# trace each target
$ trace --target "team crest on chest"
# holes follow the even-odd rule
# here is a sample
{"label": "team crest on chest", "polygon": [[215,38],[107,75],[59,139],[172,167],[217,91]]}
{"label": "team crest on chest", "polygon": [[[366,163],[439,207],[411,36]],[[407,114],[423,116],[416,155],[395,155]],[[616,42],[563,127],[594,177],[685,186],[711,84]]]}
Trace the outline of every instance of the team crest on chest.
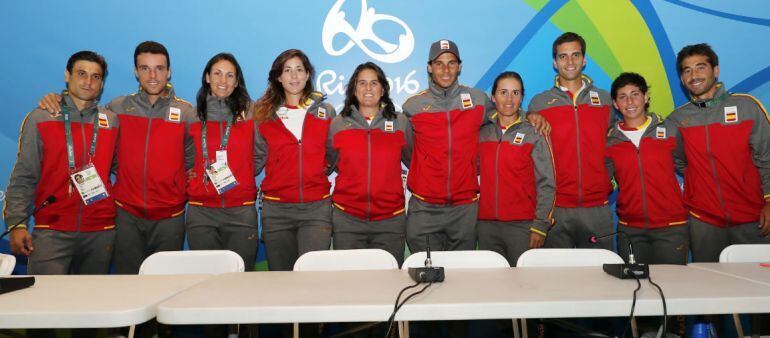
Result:
{"label": "team crest on chest", "polygon": [[524,133],[517,132],[513,140],[513,143],[518,145],[522,144],[524,139],[525,135]]}
{"label": "team crest on chest", "polygon": [[601,105],[601,101],[598,92],[594,91],[590,91],[590,96],[591,104],[594,105]]}
{"label": "team crest on chest", "polygon": [[101,128],[108,129],[110,128],[109,123],[109,121],[106,114],[102,113],[98,113],[98,127]]}
{"label": "team crest on chest", "polygon": [[656,128],[656,138],[661,139],[665,139],[666,137],[666,128],[664,127],[660,127],[660,126]]}
{"label": "team crest on chest", "polygon": [[394,132],[395,128],[394,127],[394,122],[392,121],[385,121],[384,126],[384,131],[387,132]]}
{"label": "team crest on chest", "polygon": [[326,109],[322,107],[319,107],[317,113],[317,117],[320,119],[325,119],[326,117]]}
{"label": "team crest on chest", "polygon": [[174,122],[180,122],[181,120],[181,109],[180,109],[176,107],[170,107],[169,109],[169,113],[168,117],[169,121]]}
{"label": "team crest on chest", "polygon": [[727,123],[734,123],[738,121],[738,114],[737,107],[735,106],[731,106],[729,107],[725,107],[724,110],[724,122]]}
{"label": "team crest on chest", "polygon": [[460,98],[461,98],[461,102],[463,109],[468,109],[472,107],[473,105],[470,93],[461,93]]}

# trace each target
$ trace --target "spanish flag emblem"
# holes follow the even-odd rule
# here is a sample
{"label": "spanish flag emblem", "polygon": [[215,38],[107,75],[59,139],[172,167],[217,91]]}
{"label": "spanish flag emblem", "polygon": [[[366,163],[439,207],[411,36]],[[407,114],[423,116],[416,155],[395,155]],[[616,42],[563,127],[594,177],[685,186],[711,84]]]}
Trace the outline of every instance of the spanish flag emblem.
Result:
{"label": "spanish flag emblem", "polygon": [[725,107],[724,110],[724,119],[725,123],[733,123],[738,121],[738,116],[737,107],[735,106],[731,106],[729,107]]}

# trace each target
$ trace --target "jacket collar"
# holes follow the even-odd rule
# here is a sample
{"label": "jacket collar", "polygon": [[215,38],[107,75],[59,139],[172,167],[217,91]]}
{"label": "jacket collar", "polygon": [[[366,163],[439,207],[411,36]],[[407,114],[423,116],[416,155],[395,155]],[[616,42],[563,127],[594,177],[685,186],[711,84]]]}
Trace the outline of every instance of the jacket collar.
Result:
{"label": "jacket collar", "polygon": [[436,96],[444,98],[445,97],[453,97],[459,94],[460,90],[460,86],[458,81],[455,81],[450,87],[446,88],[442,88],[431,79],[430,81],[430,85],[429,89],[432,94]]}
{"label": "jacket collar", "polygon": [[696,106],[702,108],[706,108],[714,106],[726,98],[729,94],[725,89],[723,83],[719,82],[716,83],[717,89],[712,98],[705,100],[695,100],[691,99],[691,102]]}
{"label": "jacket collar", "polygon": [[81,110],[78,109],[74,101],[71,97],[66,90],[62,92],[62,99],[70,112],[73,116],[76,115],[83,116],[83,117],[91,115],[98,111],[98,101],[94,100],[90,102]]}

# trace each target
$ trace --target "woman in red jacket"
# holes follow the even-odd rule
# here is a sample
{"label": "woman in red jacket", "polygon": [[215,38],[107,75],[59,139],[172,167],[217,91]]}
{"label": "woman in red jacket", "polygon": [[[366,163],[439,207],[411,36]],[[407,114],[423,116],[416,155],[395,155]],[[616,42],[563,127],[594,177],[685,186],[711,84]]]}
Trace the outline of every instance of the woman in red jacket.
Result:
{"label": "woman in red jacket", "polygon": [[255,145],[258,153],[263,154],[255,163],[256,173],[265,168],[265,175],[261,184],[262,206],[262,233],[269,269],[276,271],[292,271],[296,259],[305,252],[328,249],[331,241],[331,224],[330,183],[326,174],[326,138],[330,123],[335,114],[334,107],[324,102],[326,95],[313,91],[314,69],[306,55],[301,50],[291,49],[281,53],[274,61],[269,73],[267,90],[254,106],[254,118],[257,123]]}
{"label": "woman in red jacket", "polygon": [[411,137],[412,129],[406,116],[397,112],[389,94],[390,86],[382,69],[371,61],[357,66],[347,85],[344,107],[340,114],[332,120],[327,143],[327,155],[331,167],[337,170],[334,192],[332,198],[334,207],[332,216],[334,249],[378,248],[390,252],[401,265],[404,259],[406,222],[404,190],[402,178],[402,161],[407,164],[411,156]]}
{"label": "woman in red jacket", "polygon": [[187,235],[191,250],[204,250],[227,249],[237,253],[243,258],[247,272],[253,270],[258,246],[257,214],[255,206],[256,194],[254,160],[256,156],[254,148],[254,122],[248,115],[250,100],[240,66],[232,54],[220,53],[211,58],[205,66],[197,96],[197,120],[190,124],[190,133],[195,145],[195,160],[188,186],[188,207],[186,219]]}
{"label": "woman in red jacket", "polygon": [[675,174],[673,154],[676,145],[677,127],[663,121],[660,117],[647,111],[649,106],[648,85],[643,77],[635,73],[623,73],[612,83],[611,96],[615,107],[624,118],[609,130],[607,139],[606,160],[608,172],[617,181],[619,192],[617,201],[618,229],[623,234],[618,239],[618,252],[624,258],[628,257],[628,240],[633,243],[636,262],[651,264],[686,264],[689,249],[688,214],[684,204],[680,187]]}
{"label": "woman in red jacket", "polygon": [[524,94],[524,88],[521,76],[515,72],[504,72],[496,78],[492,88],[492,99],[495,104],[496,112],[489,121],[481,127],[479,134],[480,188],[478,233],[479,249],[496,251],[506,258],[511,266],[515,266],[519,256],[528,249],[542,247],[548,232],[553,222],[552,216],[555,186],[554,167],[550,141],[547,136],[540,135],[532,125],[525,122],[521,107]]}

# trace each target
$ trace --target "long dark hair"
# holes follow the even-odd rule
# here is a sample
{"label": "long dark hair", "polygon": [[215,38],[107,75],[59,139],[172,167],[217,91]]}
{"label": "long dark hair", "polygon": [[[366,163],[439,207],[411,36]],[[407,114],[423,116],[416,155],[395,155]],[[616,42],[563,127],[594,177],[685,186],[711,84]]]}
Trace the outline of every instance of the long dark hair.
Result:
{"label": "long dark hair", "polygon": [[268,85],[263,95],[257,101],[254,106],[254,119],[257,121],[263,121],[274,114],[277,108],[285,99],[285,93],[282,84],[277,80],[282,74],[284,65],[287,61],[295,57],[300,59],[308,75],[308,80],[305,85],[301,102],[308,98],[314,89],[313,82],[315,71],[307,56],[301,50],[295,49],[289,49],[278,55],[274,61],[269,72],[268,79]]}
{"label": "long dark hair", "polygon": [[215,63],[224,60],[230,62],[234,67],[236,71],[236,80],[237,85],[231,95],[226,98],[225,101],[232,114],[234,119],[242,112],[247,111],[251,100],[247,90],[246,85],[241,68],[235,57],[229,53],[219,53],[210,59],[206,65],[203,72],[201,82],[201,86],[197,94],[196,100],[198,117],[203,122],[207,121],[207,96],[211,93],[210,85],[206,80],[206,75],[210,73],[211,69]]}
{"label": "long dark hair", "polygon": [[396,118],[395,106],[392,101],[389,95],[390,90],[390,86],[385,75],[383,70],[379,66],[372,62],[367,62],[357,66],[349,80],[346,89],[346,95],[343,108],[340,114],[346,117],[350,116],[353,105],[357,108],[359,103],[355,95],[356,87],[360,72],[367,69],[374,71],[377,75],[378,80],[382,86],[383,90],[383,94],[380,100],[380,105],[384,104],[382,116],[387,119],[392,119]]}

